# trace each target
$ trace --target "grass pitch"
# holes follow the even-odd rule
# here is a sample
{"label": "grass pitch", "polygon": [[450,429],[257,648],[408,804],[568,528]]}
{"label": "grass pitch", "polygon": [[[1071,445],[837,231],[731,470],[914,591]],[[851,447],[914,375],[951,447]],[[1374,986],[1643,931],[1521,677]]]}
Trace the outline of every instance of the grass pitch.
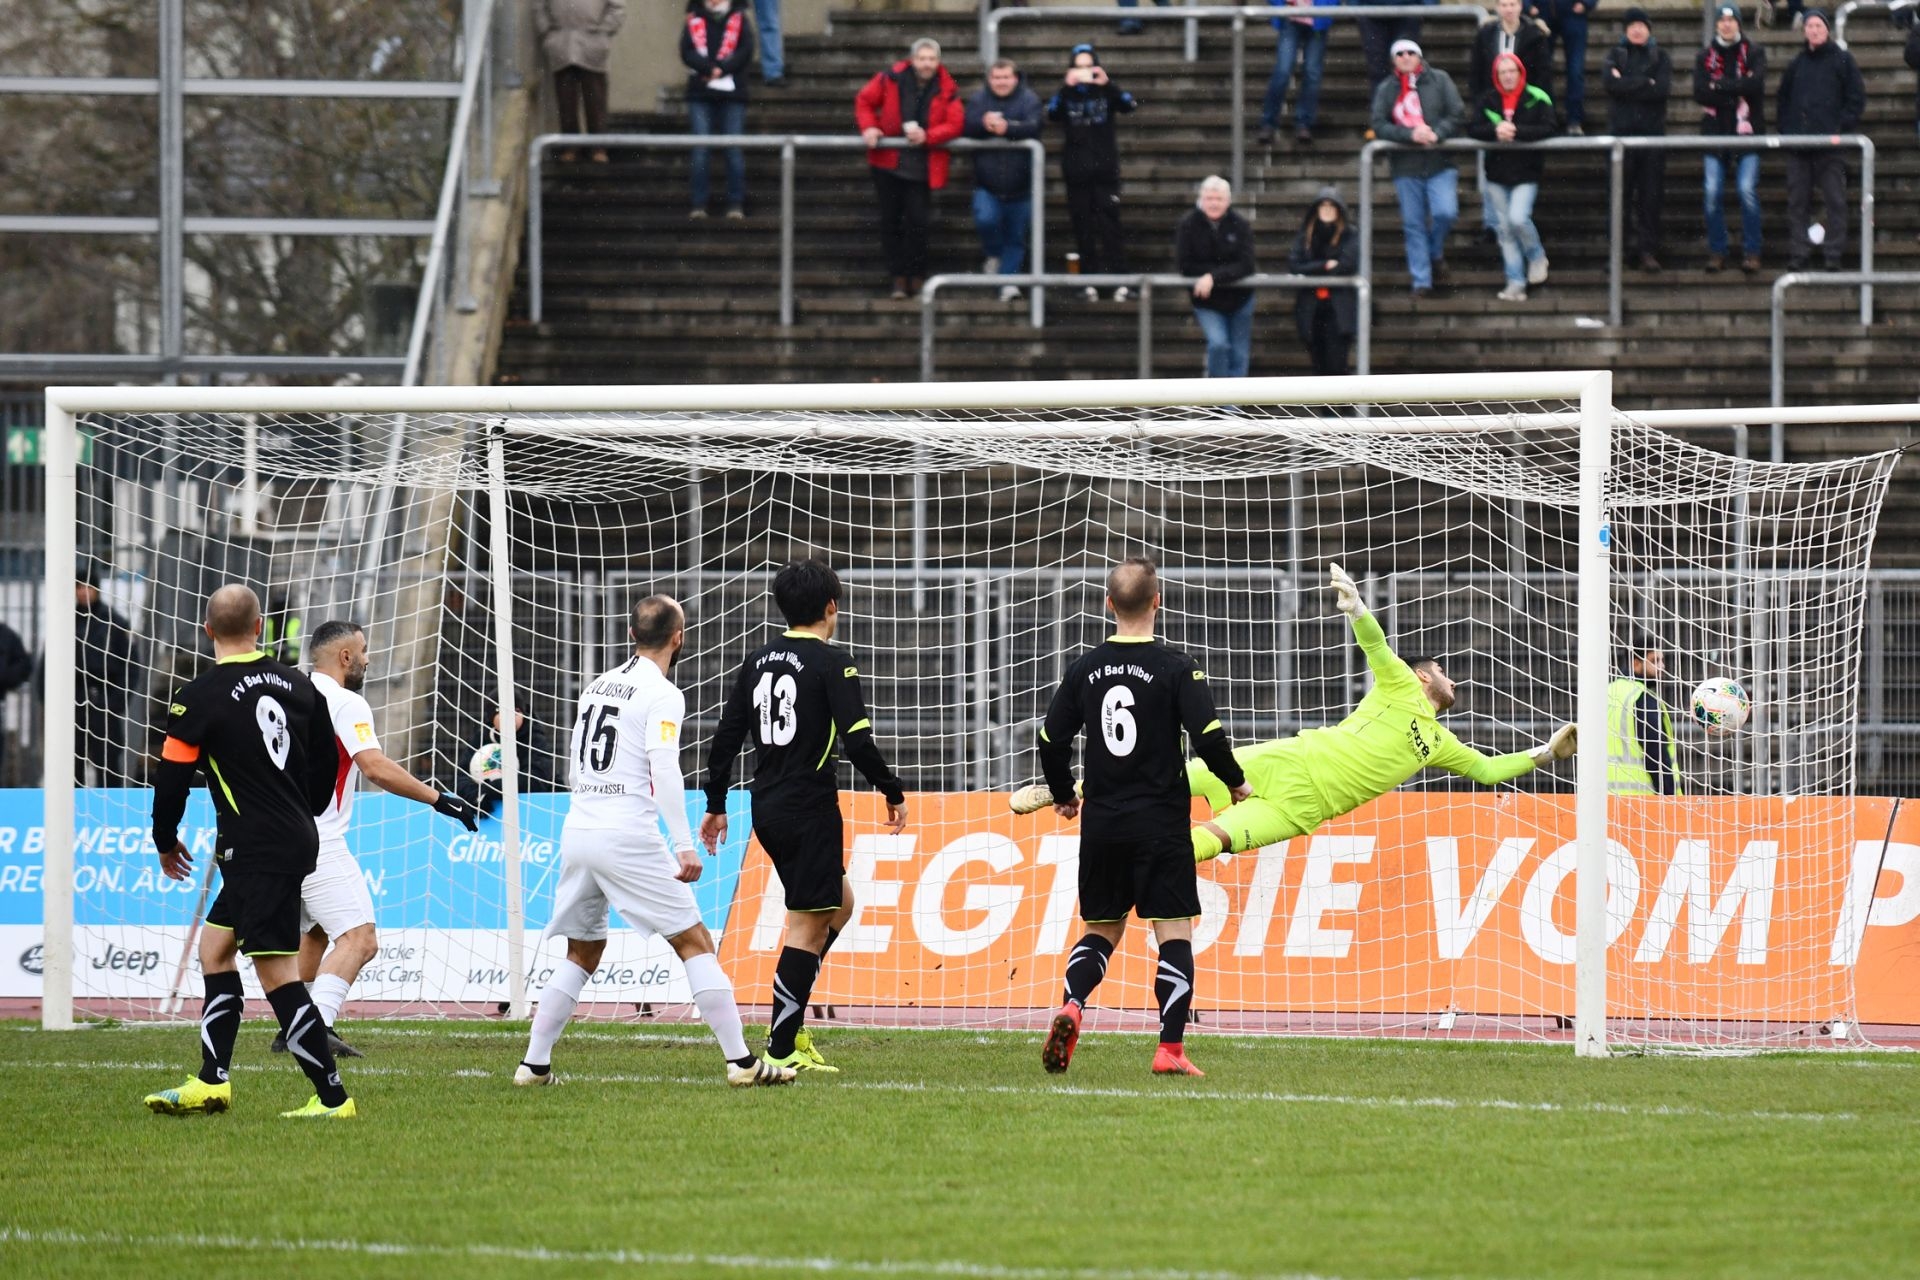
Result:
{"label": "grass pitch", "polygon": [[844,1072],[783,1089],[728,1091],[705,1028],[575,1024],[556,1052],[565,1088],[519,1091],[508,1084],[525,1028],[498,1024],[350,1024],[342,1028],[370,1057],[344,1066],[362,1118],[339,1125],[278,1120],[309,1091],[289,1059],[267,1055],[272,1025],[256,1020],[242,1029],[231,1114],[183,1120],[148,1115],[140,1096],[182,1079],[198,1054],[192,1026],[44,1033],[17,1023],[0,1028],[0,1276],[282,1274],[395,1277],[852,1275],[1023,1280],[1283,1276],[1885,1276],[1920,1270],[1920,1060],[1901,1054],[1579,1061],[1564,1047],[1193,1037],[1206,1080],[1152,1078],[1147,1036],[1087,1036],[1067,1077],[1040,1072],[1037,1035],[821,1030],[820,1045]]}

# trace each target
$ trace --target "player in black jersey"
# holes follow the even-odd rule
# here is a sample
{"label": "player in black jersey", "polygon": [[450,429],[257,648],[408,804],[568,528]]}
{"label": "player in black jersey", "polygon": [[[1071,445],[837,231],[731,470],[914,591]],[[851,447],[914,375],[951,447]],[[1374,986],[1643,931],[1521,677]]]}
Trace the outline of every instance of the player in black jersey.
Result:
{"label": "player in black jersey", "polygon": [[846,756],[886,798],[889,831],[904,831],[907,814],[903,788],[876,746],[855,663],[845,651],[829,643],[837,625],[840,583],[832,568],[816,558],[790,563],[775,576],[773,595],[788,626],[782,637],[760,648],[743,663],[725,705],[710,751],[706,784],[708,810],[699,834],[712,854],[727,833],[726,800],[733,763],[751,729],[755,748],[752,800],[753,829],[781,881],[788,910],[786,941],[777,965],[766,1057],[776,1066],[831,1071],[804,1027],[805,1011],[824,956],[850,918],[855,904],[844,871],[843,819],[840,812],[835,747],[843,743]]}
{"label": "player in black jersey", "polygon": [[[1215,709],[1203,672],[1191,659],[1154,638],[1154,622],[1160,603],[1155,565],[1136,556],[1117,565],[1107,579],[1107,606],[1116,618],[1115,634],[1071,662],[1045,716],[1038,749],[1042,768],[1060,817],[1080,817],[1079,900],[1087,931],[1069,954],[1063,1005],[1051,1025],[1041,1056],[1048,1072],[1065,1072],[1077,1042],[1084,1006],[1100,982],[1132,912],[1151,923],[1160,948],[1155,988],[1162,1032],[1151,1070],[1160,1074],[1203,1075],[1184,1055],[1183,1039],[1193,987],[1192,919],[1200,914],[1196,872],[1188,834],[1190,801],[1181,738],[1183,730],[1200,756],[1237,798],[1251,795]],[[1071,771],[1074,737],[1086,726],[1084,800],[1077,797]]]}
{"label": "player in black jersey", "polygon": [[317,690],[303,674],[269,657],[259,646],[261,615],[258,597],[244,585],[228,584],[208,599],[205,628],[214,645],[215,665],[179,691],[172,703],[153,797],[152,834],[164,874],[179,881],[190,877],[194,860],[177,833],[197,771],[204,766],[218,825],[213,856],[221,871],[221,889],[207,913],[199,949],[206,994],[200,1028],[204,1060],[198,1074],[180,1086],[146,1096],[149,1110],[172,1115],[225,1111],[231,1106],[230,1064],[244,1000],[237,955],[249,957],[293,1055],[314,1085],[315,1095],[303,1108],[281,1114],[295,1118],[351,1118],[357,1111],[339,1079],[322,1020],[297,972],[301,882],[315,867],[319,841],[313,816],[328,807],[336,772],[332,728]]}

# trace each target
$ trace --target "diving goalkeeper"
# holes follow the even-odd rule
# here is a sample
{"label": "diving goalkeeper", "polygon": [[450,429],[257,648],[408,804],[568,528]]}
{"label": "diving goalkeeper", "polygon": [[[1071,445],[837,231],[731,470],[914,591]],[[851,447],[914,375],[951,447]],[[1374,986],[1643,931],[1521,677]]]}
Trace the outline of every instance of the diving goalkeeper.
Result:
{"label": "diving goalkeeper", "polygon": [[1306,730],[1292,737],[1250,745],[1234,751],[1254,795],[1233,804],[1227,787],[1198,759],[1187,764],[1190,793],[1206,797],[1214,811],[1213,819],[1193,827],[1191,834],[1196,861],[1207,861],[1226,851],[1240,852],[1303,835],[1402,784],[1425,767],[1438,767],[1488,786],[1509,780],[1550,762],[1573,756],[1576,745],[1574,725],[1565,725],[1533,750],[1490,757],[1462,743],[1436,718],[1455,703],[1455,685],[1435,658],[1400,659],[1391,649],[1380,626],[1363,602],[1351,577],[1335,563],[1329,574],[1339,610],[1347,616],[1374,676],[1374,686],[1354,711],[1337,725]]}

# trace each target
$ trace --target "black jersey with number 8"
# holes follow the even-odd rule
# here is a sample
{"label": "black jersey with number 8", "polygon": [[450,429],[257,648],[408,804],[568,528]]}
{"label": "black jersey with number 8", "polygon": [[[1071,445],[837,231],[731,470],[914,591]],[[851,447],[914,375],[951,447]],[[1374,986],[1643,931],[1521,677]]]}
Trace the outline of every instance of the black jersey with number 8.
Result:
{"label": "black jersey with number 8", "polygon": [[318,839],[314,818],[332,799],[337,763],[332,723],[315,688],[304,674],[259,652],[222,659],[179,692],[170,708],[160,770],[154,783],[153,838],[163,851],[171,848],[196,769],[204,766],[217,817],[219,853],[253,870],[307,875],[315,867]]}
{"label": "black jersey with number 8", "polygon": [[903,788],[876,746],[856,667],[847,652],[803,630],[789,630],[778,640],[760,648],[742,664],[727,700],[710,750],[706,787],[709,813],[724,814],[732,765],[745,740],[754,744],[753,794],[756,802],[805,807],[811,804],[837,805],[836,748],[843,743],[848,758],[893,805],[904,800]]}

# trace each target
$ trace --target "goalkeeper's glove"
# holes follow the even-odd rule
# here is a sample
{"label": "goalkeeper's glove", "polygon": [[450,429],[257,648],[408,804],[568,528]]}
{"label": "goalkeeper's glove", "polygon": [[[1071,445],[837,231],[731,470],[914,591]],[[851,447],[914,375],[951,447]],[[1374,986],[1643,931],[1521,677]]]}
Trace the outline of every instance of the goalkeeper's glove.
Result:
{"label": "goalkeeper's glove", "polygon": [[1336,594],[1336,605],[1340,612],[1355,620],[1366,615],[1369,611],[1361,598],[1357,585],[1347,572],[1339,564],[1330,564],[1329,581]]}
{"label": "goalkeeper's glove", "polygon": [[472,803],[455,793],[441,790],[432,805],[435,812],[458,820],[463,823],[469,832],[477,832],[478,811]]}
{"label": "goalkeeper's glove", "polygon": [[1537,767],[1544,766],[1554,761],[1571,758],[1575,753],[1577,745],[1577,733],[1575,724],[1564,724],[1547,741],[1534,748],[1529,754]]}

